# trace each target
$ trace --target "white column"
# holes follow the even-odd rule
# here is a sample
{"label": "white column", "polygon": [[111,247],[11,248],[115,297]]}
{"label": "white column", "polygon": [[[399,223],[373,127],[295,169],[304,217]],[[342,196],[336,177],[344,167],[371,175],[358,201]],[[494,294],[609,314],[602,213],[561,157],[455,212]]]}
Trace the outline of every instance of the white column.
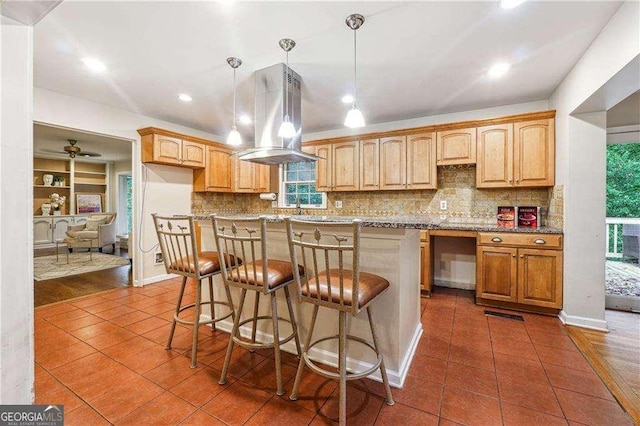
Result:
{"label": "white column", "polygon": [[33,284],[33,241],[32,220],[33,212],[32,161],[33,143],[32,139],[33,89],[33,27],[9,23],[6,17],[0,25],[0,215],[0,331],[1,339],[0,360],[0,404],[29,404],[34,401]]}

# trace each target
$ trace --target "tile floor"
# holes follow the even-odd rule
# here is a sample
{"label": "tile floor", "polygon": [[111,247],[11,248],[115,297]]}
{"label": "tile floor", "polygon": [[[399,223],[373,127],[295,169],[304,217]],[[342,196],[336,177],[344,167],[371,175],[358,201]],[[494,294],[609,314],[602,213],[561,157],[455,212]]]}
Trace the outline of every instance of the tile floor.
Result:
{"label": "tile floor", "polygon": [[[287,394],[276,397],[273,361],[267,352],[251,353],[242,349],[235,350],[228,383],[224,387],[217,384],[227,343],[227,335],[202,327],[197,369],[189,369],[190,332],[186,327],[178,326],[172,351],[163,349],[180,281],[174,279],[141,288],[118,289],[92,296],[37,308],[35,312],[36,403],[65,404],[66,425],[85,425],[109,424],[165,425],[270,424],[305,425],[331,424],[337,417],[337,383],[309,373],[304,375],[299,400],[293,403],[288,398],[297,364],[295,356],[284,357],[283,372]],[[485,316],[482,307],[474,306],[472,292],[443,289],[435,293],[431,299],[422,299],[424,333],[403,389],[392,389],[396,403],[392,408],[383,403],[381,384],[369,380],[351,381],[348,390],[348,413],[350,424],[489,425],[548,425],[575,424],[618,425],[633,424],[566,335],[556,318],[524,314],[525,322]]]}

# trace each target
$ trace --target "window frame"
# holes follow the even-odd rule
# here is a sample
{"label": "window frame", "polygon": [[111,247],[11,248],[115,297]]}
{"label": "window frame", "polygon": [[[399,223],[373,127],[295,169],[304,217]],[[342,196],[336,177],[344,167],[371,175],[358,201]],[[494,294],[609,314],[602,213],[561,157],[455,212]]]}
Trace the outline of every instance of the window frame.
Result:
{"label": "window frame", "polygon": [[[296,208],[295,204],[286,204],[286,190],[285,185],[288,183],[285,179],[285,163],[278,166],[279,179],[278,208],[289,209],[294,209]],[[306,209],[327,209],[327,192],[322,192],[316,191],[316,193],[322,195],[322,203],[318,205],[319,204],[301,204],[300,207]],[[309,182],[315,184],[316,180],[312,181],[294,181],[297,182]]]}

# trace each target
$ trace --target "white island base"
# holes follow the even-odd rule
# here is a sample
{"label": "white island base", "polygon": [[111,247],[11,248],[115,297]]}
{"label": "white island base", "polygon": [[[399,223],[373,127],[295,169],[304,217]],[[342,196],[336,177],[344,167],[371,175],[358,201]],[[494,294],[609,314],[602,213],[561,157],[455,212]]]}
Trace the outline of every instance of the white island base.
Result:
{"label": "white island base", "polygon": [[[420,241],[419,230],[403,228],[363,228],[361,238],[360,271],[374,273],[390,281],[390,289],[372,303],[371,308],[379,337],[380,348],[383,353],[391,387],[402,387],[421,335],[419,271]],[[290,261],[286,232],[283,223],[269,223],[267,246],[269,258]],[[361,371],[375,364],[375,356],[371,350],[356,342],[349,342],[347,363],[350,371]],[[313,340],[338,333],[338,312],[321,306],[314,332]],[[292,284],[290,288],[292,295],[301,344],[305,342],[313,306],[307,303],[297,303],[297,288]],[[310,352],[311,358],[326,365],[338,366],[337,339],[318,344]],[[365,310],[355,317],[348,316],[348,334],[372,340]],[[205,251],[215,251],[212,226],[210,221],[200,221],[201,233],[201,249]],[[272,341],[270,321],[259,321],[258,340]],[[226,300],[221,275],[214,277],[215,300]],[[249,291],[245,304],[242,318],[247,318],[253,314],[254,297]],[[289,318],[284,296],[278,294],[278,311],[280,317]],[[263,294],[260,301],[260,315],[270,315],[270,302]],[[233,323],[229,319],[216,324],[221,330],[230,331]],[[287,322],[280,322],[280,336],[287,336],[291,330]],[[293,340],[282,346],[282,350],[296,354]],[[238,307],[240,290],[231,288],[234,305]],[[210,316],[209,307],[205,304],[202,316],[209,320]],[[203,300],[208,300],[208,286],[202,285]],[[250,323],[241,331],[244,336],[250,337]],[[379,369],[371,378],[380,381]]]}

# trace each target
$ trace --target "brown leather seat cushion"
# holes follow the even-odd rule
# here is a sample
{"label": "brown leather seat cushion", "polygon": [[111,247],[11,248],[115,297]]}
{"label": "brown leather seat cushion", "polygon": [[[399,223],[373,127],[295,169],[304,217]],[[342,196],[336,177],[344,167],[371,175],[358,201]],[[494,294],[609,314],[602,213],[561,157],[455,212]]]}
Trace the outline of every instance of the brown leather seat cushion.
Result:
{"label": "brown leather seat cushion", "polygon": [[[207,251],[198,253],[198,269],[201,275],[205,275],[219,271],[220,271],[220,260],[219,262],[218,252]],[[194,266],[194,261],[192,257],[183,257],[169,265],[169,269],[195,274],[196,270]],[[229,263],[229,259],[227,259],[227,263]]]}
{"label": "brown leather seat cushion", "polygon": [[[245,283],[257,286],[265,286],[265,281],[263,275],[263,263],[261,259],[254,262],[249,262],[241,267],[235,268],[229,271],[229,280],[238,282]],[[271,289],[285,283],[293,280],[293,265],[291,262],[267,259],[267,288]],[[304,268],[299,266],[300,273],[304,274]],[[255,268],[255,278],[254,275],[254,266]]]}
{"label": "brown leather seat cushion", "polygon": [[[357,298],[358,302],[358,308],[365,305],[389,287],[389,283],[386,279],[374,274],[364,272],[360,272],[358,294]],[[329,294],[327,280],[327,270],[318,274],[318,279],[320,286],[321,300],[340,304],[340,286],[339,269],[330,269],[328,274],[331,282],[331,300],[329,300]],[[343,289],[344,303],[350,305],[353,301],[353,271],[349,270],[343,270]],[[309,297],[316,298],[318,297],[317,285],[315,275],[309,279],[309,285],[308,292],[303,282],[302,294]]]}

